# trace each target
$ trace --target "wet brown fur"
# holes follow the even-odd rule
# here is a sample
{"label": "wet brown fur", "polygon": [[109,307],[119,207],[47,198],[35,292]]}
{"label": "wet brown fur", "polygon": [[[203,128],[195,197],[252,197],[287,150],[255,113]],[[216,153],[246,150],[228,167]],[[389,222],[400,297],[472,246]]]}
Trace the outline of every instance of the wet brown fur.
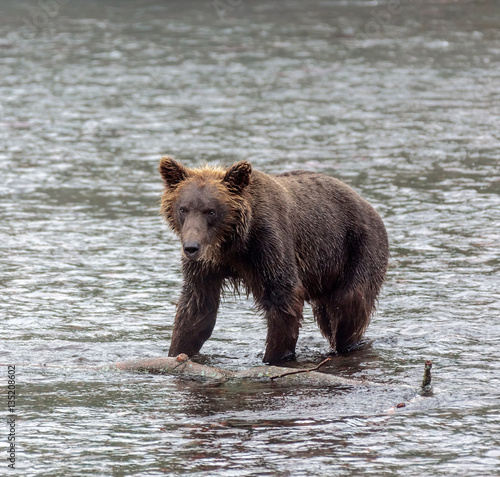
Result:
{"label": "wet brown fur", "polygon": [[[161,202],[161,212],[183,243],[193,237],[200,242],[200,251],[195,260],[184,255],[182,260],[184,283],[177,310],[169,355],[174,356],[180,353],[196,354],[211,334],[214,327],[222,289],[225,283],[242,284],[252,293],[259,309],[264,313],[268,328],[264,361],[276,362],[293,358],[302,318],[304,299],[311,303],[315,318],[322,333],[328,339],[332,351],[342,351],[359,342],[370,320],[386,271],[388,256],[387,236],[381,219],[372,207],[349,187],[336,179],[325,175],[301,171],[272,176],[253,170],[248,162],[242,161],[227,169],[206,166],[198,169],[186,168],[169,157],[164,157],[159,164],[165,187]],[[208,219],[203,210],[216,207],[216,219]],[[186,203],[185,214],[182,218],[178,209]]]}

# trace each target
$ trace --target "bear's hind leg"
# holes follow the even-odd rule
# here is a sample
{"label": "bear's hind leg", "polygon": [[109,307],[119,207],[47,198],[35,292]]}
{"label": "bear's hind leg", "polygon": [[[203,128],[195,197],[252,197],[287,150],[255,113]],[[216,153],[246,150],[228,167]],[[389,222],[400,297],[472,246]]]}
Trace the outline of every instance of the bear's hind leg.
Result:
{"label": "bear's hind leg", "polygon": [[357,289],[338,292],[327,298],[326,297],[312,302],[313,313],[323,336],[329,341],[331,352],[342,352],[346,351],[361,340],[364,332],[370,321],[370,317],[374,304],[374,299],[370,299],[371,294]]}
{"label": "bear's hind leg", "polygon": [[374,301],[367,299],[366,294],[361,291],[354,289],[345,293],[341,300],[337,301],[338,313],[335,338],[336,346],[336,351],[340,353],[348,351],[354,346],[362,340],[364,332],[369,324],[372,311],[374,307]]}
{"label": "bear's hind leg", "polygon": [[312,308],[314,317],[320,329],[321,333],[329,342],[331,351],[334,352],[336,351],[336,336],[337,320],[334,315],[333,310],[329,310],[328,305],[318,300],[311,301]]}

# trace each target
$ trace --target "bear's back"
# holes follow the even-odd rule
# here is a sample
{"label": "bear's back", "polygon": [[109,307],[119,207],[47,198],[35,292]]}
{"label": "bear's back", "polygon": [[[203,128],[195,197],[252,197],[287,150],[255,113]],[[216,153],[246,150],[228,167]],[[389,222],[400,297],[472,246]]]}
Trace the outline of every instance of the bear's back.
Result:
{"label": "bear's back", "polygon": [[288,206],[288,214],[282,213],[281,222],[289,227],[288,232],[293,236],[298,262],[303,265],[305,274],[302,278],[309,288],[320,288],[321,275],[328,274],[339,275],[346,262],[355,257],[356,266],[364,267],[363,263],[370,255],[379,267],[385,266],[387,259],[387,235],[381,218],[372,206],[348,185],[333,177],[320,173],[298,170],[271,176],[286,192]]}
{"label": "bear's back", "polygon": [[296,207],[300,209],[307,209],[309,214],[314,210],[321,211],[331,216],[332,213],[344,215],[346,213],[358,213],[358,207],[373,209],[368,203],[348,185],[337,179],[322,173],[313,172],[307,171],[297,170],[283,173],[273,176],[275,180],[287,190]]}

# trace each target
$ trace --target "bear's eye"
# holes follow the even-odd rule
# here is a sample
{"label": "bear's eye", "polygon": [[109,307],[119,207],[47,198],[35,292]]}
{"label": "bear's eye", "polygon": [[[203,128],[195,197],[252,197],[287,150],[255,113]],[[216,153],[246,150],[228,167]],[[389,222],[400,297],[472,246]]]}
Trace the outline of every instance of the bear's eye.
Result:
{"label": "bear's eye", "polygon": [[206,213],[207,216],[214,217],[216,215],[216,211],[213,209],[209,209]]}
{"label": "bear's eye", "polygon": [[184,207],[180,207],[179,209],[179,213],[183,215],[187,213],[187,209]]}

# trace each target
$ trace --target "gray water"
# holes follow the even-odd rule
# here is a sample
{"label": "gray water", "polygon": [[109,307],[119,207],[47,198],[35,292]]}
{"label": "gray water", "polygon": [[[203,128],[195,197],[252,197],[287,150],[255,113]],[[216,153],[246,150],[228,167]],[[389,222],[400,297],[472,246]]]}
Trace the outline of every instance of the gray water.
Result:
{"label": "gray water", "polygon": [[[16,364],[16,472],[8,468],[7,427],[2,426],[0,475],[128,475],[300,476],[335,475],[500,475],[500,68],[500,7],[496,1],[442,2],[228,1],[102,1],[2,2],[0,26],[0,364]],[[385,384],[381,387],[339,388],[298,387],[278,382],[224,385],[168,377],[94,371],[88,367],[166,354],[181,283],[179,243],[157,214],[162,184],[156,168],[162,154],[170,154],[189,165],[250,160],[256,168],[271,173],[300,168],[327,173],[344,180],[375,205],[386,223],[391,243],[391,265],[378,309],[360,350],[333,359],[324,372]],[[215,330],[197,361],[236,370],[261,364],[266,328],[248,298],[226,295]],[[295,366],[315,365],[326,355],[327,347],[306,307]],[[415,397],[426,359],[433,360],[433,396]],[[2,414],[7,419],[7,367],[1,367]],[[399,401],[408,405],[391,411]]]}

